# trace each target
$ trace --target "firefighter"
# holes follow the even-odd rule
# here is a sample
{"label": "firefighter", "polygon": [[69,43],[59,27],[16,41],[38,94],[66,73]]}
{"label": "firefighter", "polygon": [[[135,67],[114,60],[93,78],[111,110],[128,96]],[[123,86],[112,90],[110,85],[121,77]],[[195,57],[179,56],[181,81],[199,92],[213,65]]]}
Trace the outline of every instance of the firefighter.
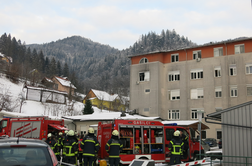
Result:
{"label": "firefighter", "polygon": [[184,135],[182,131],[180,131],[180,136],[182,140],[183,144],[184,142],[183,155],[182,154],[183,159],[186,159],[187,158],[187,154],[188,148],[189,147],[188,144],[188,138],[185,134]]}
{"label": "firefighter", "polygon": [[75,131],[71,130],[67,133],[67,135],[66,139],[63,140],[63,162],[71,164],[76,164],[76,160],[78,152],[78,142],[77,142],[75,137],[74,132]]}
{"label": "firefighter", "polygon": [[181,157],[183,149],[183,143],[181,138],[180,137],[180,131],[177,130],[174,132],[174,136],[170,142],[168,146],[168,148],[171,152],[170,163],[170,165],[179,164],[181,163]]}
{"label": "firefighter", "polygon": [[119,154],[120,154],[120,150],[122,150],[123,145],[121,140],[119,138],[119,132],[117,130],[113,130],[111,139],[109,140],[105,146],[106,151],[109,153],[109,166],[119,166],[120,159]]}
{"label": "firefighter", "polygon": [[78,150],[79,148],[78,158],[80,166],[83,166],[83,150],[81,148],[81,143],[84,137],[84,136],[82,133],[78,141]]}
{"label": "firefighter", "polygon": [[84,166],[88,166],[86,165],[92,166],[94,164],[96,157],[97,152],[99,151],[100,147],[99,143],[96,137],[95,135],[94,137],[94,129],[90,127],[88,130],[88,134],[84,137],[81,143],[81,147],[83,150],[83,154]]}
{"label": "firefighter", "polygon": [[60,161],[62,155],[63,145],[63,133],[61,132],[59,132],[58,137],[57,144],[59,152],[59,155],[56,156],[58,161]]}
{"label": "firefighter", "polygon": [[56,155],[57,155],[59,151],[58,152],[58,148],[57,143],[53,137],[53,136],[50,132],[47,136],[47,140],[45,141],[51,148],[55,154]]}

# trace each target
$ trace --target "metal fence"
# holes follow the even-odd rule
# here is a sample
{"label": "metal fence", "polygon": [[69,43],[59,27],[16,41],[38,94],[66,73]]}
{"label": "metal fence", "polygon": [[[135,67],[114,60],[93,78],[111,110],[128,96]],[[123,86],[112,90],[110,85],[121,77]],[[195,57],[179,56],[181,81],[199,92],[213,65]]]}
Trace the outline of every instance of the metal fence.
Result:
{"label": "metal fence", "polygon": [[[228,156],[224,155],[206,154],[201,154],[201,158],[203,158],[207,161],[201,165],[219,166],[252,166],[252,157],[240,156]],[[197,154],[197,158],[200,158],[199,154],[198,156]]]}

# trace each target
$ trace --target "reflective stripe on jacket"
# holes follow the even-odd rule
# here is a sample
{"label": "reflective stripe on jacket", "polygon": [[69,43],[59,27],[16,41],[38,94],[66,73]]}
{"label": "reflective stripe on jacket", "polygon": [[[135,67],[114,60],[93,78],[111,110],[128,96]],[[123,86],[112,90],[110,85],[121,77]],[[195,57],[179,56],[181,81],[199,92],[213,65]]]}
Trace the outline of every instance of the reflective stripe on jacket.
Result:
{"label": "reflective stripe on jacket", "polygon": [[168,148],[171,152],[171,154],[176,155],[181,155],[183,150],[183,146],[184,144],[180,138],[175,138],[177,139],[172,139],[169,144],[168,147]]}
{"label": "reflective stripe on jacket", "polygon": [[122,142],[120,141],[122,140],[116,139],[111,138],[107,143],[105,146],[106,151],[109,153],[109,157],[112,158],[119,158],[120,150],[122,150],[123,146]]}
{"label": "reflective stripe on jacket", "polygon": [[89,135],[85,136],[81,142],[81,149],[83,149],[83,156],[95,156],[95,154],[99,151],[100,147],[100,145],[96,137],[92,134],[87,134]]}
{"label": "reflective stripe on jacket", "polygon": [[64,140],[63,141],[63,155],[68,156],[76,156],[74,155],[78,154],[78,143],[74,137],[68,136],[70,137],[68,137]]}

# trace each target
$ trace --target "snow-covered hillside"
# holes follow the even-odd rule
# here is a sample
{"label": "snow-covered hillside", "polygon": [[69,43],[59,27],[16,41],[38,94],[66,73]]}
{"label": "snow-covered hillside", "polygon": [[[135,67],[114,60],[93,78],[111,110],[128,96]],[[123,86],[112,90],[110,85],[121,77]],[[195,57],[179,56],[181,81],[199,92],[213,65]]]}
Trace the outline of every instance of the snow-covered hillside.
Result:
{"label": "snow-covered hillside", "polygon": [[[13,83],[2,74],[0,74],[0,101],[1,103],[2,95],[8,95],[10,96],[12,112],[25,114],[30,116],[35,115],[55,116],[56,117],[67,116],[82,115],[82,111],[84,107],[84,104],[80,102],[72,101],[73,102],[67,101],[67,104],[59,104],[43,103],[29,100],[25,100],[21,107],[21,97],[25,95],[23,90],[24,83],[21,83],[21,82],[17,84]],[[96,111],[100,111],[99,109],[95,108],[93,109]],[[3,110],[1,111],[5,111],[7,110]]]}

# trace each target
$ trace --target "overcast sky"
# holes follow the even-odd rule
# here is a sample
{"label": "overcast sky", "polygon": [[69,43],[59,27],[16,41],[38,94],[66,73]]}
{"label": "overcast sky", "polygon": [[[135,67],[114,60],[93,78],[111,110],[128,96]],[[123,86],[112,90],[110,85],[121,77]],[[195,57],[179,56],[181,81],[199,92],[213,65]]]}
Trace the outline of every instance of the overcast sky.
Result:
{"label": "overcast sky", "polygon": [[187,37],[190,40],[198,44],[203,44],[212,41],[219,41],[236,38],[243,36],[252,37],[252,13],[251,0],[93,0],[7,0],[9,1],[0,0],[0,29],[1,35],[5,33],[10,34],[18,40],[19,39],[27,44],[31,44],[35,43],[40,44],[47,43],[75,35],[91,39],[93,41],[108,45],[120,49],[124,49],[134,44],[142,34],[146,34],[152,31],[160,34],[162,29],[167,30],[175,30],[179,35]]}

